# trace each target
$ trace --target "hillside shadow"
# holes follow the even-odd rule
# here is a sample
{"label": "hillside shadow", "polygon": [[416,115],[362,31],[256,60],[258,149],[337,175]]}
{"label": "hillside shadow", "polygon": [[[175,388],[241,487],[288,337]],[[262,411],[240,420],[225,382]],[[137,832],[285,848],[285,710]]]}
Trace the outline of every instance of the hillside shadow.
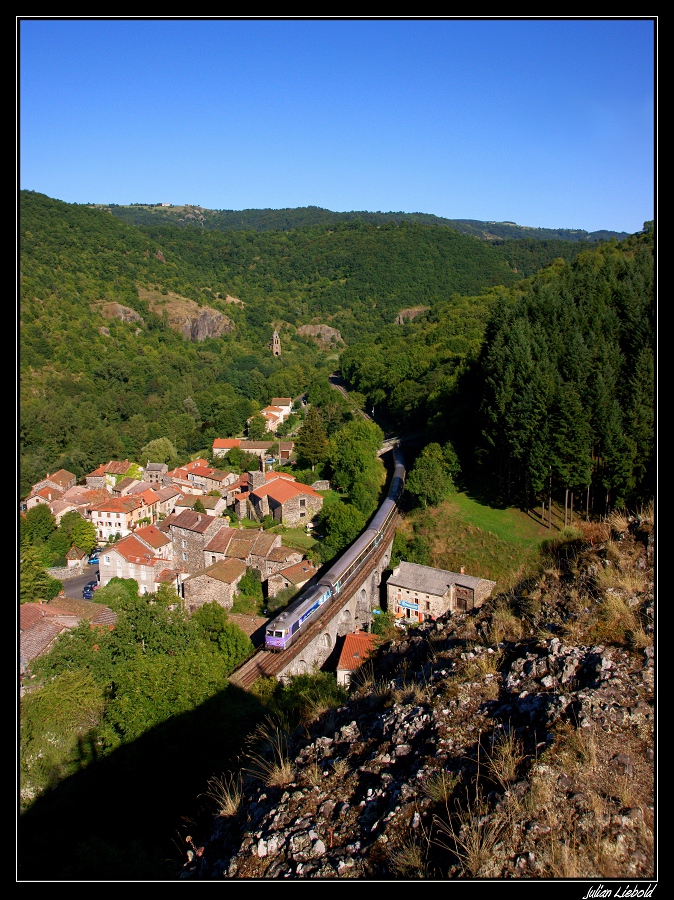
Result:
{"label": "hillside shadow", "polygon": [[185,836],[195,834],[199,822],[210,821],[213,811],[210,799],[199,794],[206,790],[209,777],[234,769],[246,737],[267,712],[254,696],[231,684],[227,688],[190,713],[181,714],[70,777],[37,799],[30,809],[17,818],[17,881],[128,881],[175,880],[186,858]]}

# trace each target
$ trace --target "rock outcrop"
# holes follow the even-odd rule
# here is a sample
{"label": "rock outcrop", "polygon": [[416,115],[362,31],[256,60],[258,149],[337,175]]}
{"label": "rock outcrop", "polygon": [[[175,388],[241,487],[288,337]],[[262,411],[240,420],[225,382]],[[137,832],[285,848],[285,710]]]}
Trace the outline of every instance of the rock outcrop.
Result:
{"label": "rock outcrop", "polygon": [[336,329],[324,324],[309,324],[300,326],[297,330],[297,334],[310,337],[319,345],[325,347],[331,347],[337,344],[343,344],[343,340],[339,331]]}
{"label": "rock outcrop", "polygon": [[[268,761],[286,761],[285,778],[271,779],[269,767],[255,778],[245,766],[241,769],[241,799],[232,815],[220,809],[199,838],[189,835],[182,878],[220,879],[389,878],[586,878],[651,879],[656,878],[654,848],[654,681],[652,535],[641,541],[635,528],[619,537],[624,570],[641,574],[623,588],[605,587],[599,573],[619,571],[615,541],[591,542],[537,585],[529,585],[508,608],[503,597],[492,598],[482,609],[423,624],[383,646],[363,668],[347,703],[320,715],[287,738],[287,754],[277,746]],[[622,626],[609,615],[621,610]]]}

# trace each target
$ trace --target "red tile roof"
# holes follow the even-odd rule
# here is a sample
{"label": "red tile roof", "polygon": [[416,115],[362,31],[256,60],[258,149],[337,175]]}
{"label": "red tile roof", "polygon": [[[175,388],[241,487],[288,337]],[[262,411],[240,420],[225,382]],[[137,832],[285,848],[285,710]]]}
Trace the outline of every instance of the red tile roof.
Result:
{"label": "red tile roof", "polygon": [[337,669],[351,671],[355,671],[370,655],[376,645],[376,637],[368,633],[357,632],[346,635],[343,647],[337,665]]}
{"label": "red tile roof", "polygon": [[241,443],[241,439],[222,439],[216,438],[213,442],[213,449],[231,449],[238,448]]}
{"label": "red tile roof", "polygon": [[254,489],[251,493],[256,496],[268,496],[280,503],[284,503],[300,494],[310,495],[322,499],[319,494],[309,486],[296,482],[290,482],[285,479],[280,478]]}
{"label": "red tile roof", "polygon": [[155,549],[162,547],[171,542],[171,539],[165,534],[155,525],[147,525],[137,529],[134,533],[134,536],[140,539]]}

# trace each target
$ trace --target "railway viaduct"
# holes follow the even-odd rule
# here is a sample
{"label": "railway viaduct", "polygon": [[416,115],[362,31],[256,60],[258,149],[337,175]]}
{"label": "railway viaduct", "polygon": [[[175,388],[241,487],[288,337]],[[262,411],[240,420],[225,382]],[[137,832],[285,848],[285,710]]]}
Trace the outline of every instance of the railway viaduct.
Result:
{"label": "railway viaduct", "polygon": [[260,650],[238,670],[229,677],[232,682],[247,689],[257,677],[274,675],[277,679],[283,681],[297,675],[311,672],[321,667],[335,649],[338,639],[359,627],[368,632],[372,619],[372,610],[380,608],[383,572],[389,567],[397,519],[397,514],[391,521],[382,541],[369,558],[353,583],[347,585],[339,595],[296,643],[282,653]]}

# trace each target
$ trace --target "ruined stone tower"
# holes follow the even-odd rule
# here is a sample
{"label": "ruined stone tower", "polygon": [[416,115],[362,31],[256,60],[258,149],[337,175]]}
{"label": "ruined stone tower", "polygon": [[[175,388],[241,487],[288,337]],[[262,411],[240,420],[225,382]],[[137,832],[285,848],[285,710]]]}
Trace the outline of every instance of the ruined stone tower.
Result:
{"label": "ruined stone tower", "polygon": [[274,356],[281,356],[281,346],[280,337],[277,331],[274,330],[271,343],[271,349]]}

